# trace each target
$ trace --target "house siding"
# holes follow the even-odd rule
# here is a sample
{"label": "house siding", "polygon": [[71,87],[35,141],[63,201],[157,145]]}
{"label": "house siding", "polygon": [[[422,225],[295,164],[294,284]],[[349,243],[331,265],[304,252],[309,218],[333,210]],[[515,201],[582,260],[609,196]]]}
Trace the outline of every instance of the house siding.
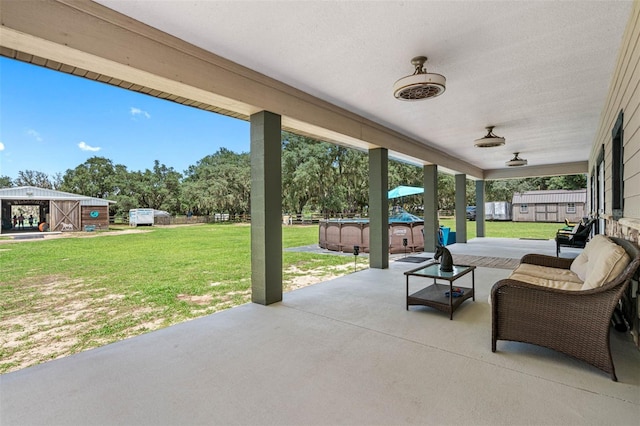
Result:
{"label": "house siding", "polygon": [[[589,170],[593,170],[602,145],[604,145],[605,177],[605,206],[606,234],[626,238],[638,243],[638,231],[640,227],[640,2],[635,1],[620,50],[616,66],[596,137],[593,144],[589,162]],[[613,181],[611,173],[612,155],[612,138],[611,133],[620,112],[624,113],[623,128],[623,197],[624,201],[623,220],[617,221],[613,219],[612,212]]]}
{"label": "house siding", "polygon": [[[604,168],[605,172],[604,187],[605,192],[604,213],[599,216],[605,220],[605,234],[625,238],[638,244],[640,231],[640,1],[634,1],[632,10],[621,45],[614,73],[610,84],[608,96],[603,109],[597,133],[593,143],[589,161],[589,170],[593,171],[602,148],[604,145]],[[621,110],[623,114],[622,160],[623,164],[622,190],[623,206],[622,218],[614,220],[612,207],[613,197],[613,184],[612,171],[613,149],[612,132]],[[636,286],[630,286],[626,294],[631,299],[631,303],[623,303],[624,314],[632,323],[631,332],[636,344],[640,349],[640,337],[637,331],[640,325],[639,304],[639,292]],[[590,181],[597,177],[592,175]]]}

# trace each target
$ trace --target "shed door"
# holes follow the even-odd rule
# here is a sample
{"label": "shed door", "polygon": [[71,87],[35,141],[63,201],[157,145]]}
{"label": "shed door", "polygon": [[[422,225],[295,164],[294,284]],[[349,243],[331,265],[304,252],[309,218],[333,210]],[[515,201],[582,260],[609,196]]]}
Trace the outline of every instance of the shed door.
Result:
{"label": "shed door", "polygon": [[80,210],[80,201],[51,201],[51,206],[50,231],[78,231],[81,229],[80,224],[81,210]]}

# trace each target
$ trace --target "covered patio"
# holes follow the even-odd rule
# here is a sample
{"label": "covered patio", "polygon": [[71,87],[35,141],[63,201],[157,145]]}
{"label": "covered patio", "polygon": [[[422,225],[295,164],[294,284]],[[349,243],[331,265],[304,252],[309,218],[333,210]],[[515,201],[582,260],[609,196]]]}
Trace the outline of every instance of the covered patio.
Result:
{"label": "covered patio", "polygon": [[[634,350],[629,334],[612,331],[611,342],[619,383],[589,365],[544,348],[512,342],[499,342],[496,354],[491,352],[490,307],[487,300],[492,283],[510,273],[505,269],[478,268],[476,272],[476,301],[465,301],[450,321],[447,315],[432,309],[415,307],[405,310],[405,284],[403,272],[416,265],[392,261],[388,269],[369,269],[285,294],[283,301],[269,306],[248,304],[114,344],[1,376],[0,408],[4,424],[332,424],[635,424],[640,406],[640,352]],[[452,252],[478,256],[497,256],[496,247],[509,248],[508,241],[488,239],[450,246]],[[554,242],[513,240],[512,253],[530,251],[554,253]]]}
{"label": "covered patio", "polygon": [[[437,171],[455,174],[457,244],[451,246],[454,254],[518,258],[521,250],[544,252],[547,248],[517,242],[520,248],[479,238],[468,242],[465,234],[466,180],[476,180],[477,236],[484,236],[484,180],[562,174],[589,174],[589,212],[600,220],[598,232],[638,241],[640,226],[640,73],[640,2],[376,2],[363,11],[353,2],[221,2],[1,1],[0,43],[2,55],[251,122],[252,192],[252,287],[253,303],[39,366],[0,376],[0,411],[3,424],[636,424],[640,405],[640,354],[627,334],[612,333],[612,347],[619,383],[588,365],[535,346],[499,341],[497,353],[491,353],[490,307],[486,301],[492,284],[510,273],[507,269],[477,268],[475,302],[466,301],[450,321],[447,315],[423,307],[405,311],[404,272],[414,266],[388,260],[387,174],[389,157],[424,167],[426,249],[434,249],[438,223]],[[282,129],[369,152],[371,269],[282,295],[280,157]],[[429,71],[447,75],[447,92],[423,103],[400,102],[391,95],[392,82],[412,72],[409,60],[415,55],[429,55]],[[472,146],[488,125],[507,140],[507,146],[487,149]],[[504,165],[516,150],[529,162],[525,168]]]}

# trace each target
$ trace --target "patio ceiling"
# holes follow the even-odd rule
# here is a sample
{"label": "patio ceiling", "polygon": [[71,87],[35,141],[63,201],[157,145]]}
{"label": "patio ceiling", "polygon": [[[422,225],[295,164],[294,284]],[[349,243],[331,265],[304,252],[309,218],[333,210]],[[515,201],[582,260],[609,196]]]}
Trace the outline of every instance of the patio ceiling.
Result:
{"label": "patio ceiling", "polygon": [[[597,129],[632,2],[454,2],[438,1],[326,2],[218,1],[166,2],[98,0],[101,4],[209,51],[351,111],[485,170],[503,169],[514,152],[519,152],[533,167],[567,161],[587,161]],[[396,80],[413,72],[411,57],[428,55],[427,70],[447,76],[447,90],[441,97],[420,102],[401,102],[392,97],[392,85]],[[487,125],[496,125],[495,133],[508,139],[505,146],[491,149],[476,149],[472,141],[483,136]]]}
{"label": "patio ceiling", "polygon": [[[366,130],[344,132],[345,124],[328,118],[323,126],[296,117],[291,102],[280,112],[285,128],[363,149],[375,146],[389,147],[391,156],[420,164],[435,163],[450,171],[466,173],[473,178],[487,178],[584,172],[605,103],[632,2],[465,2],[413,1],[348,2],[328,1],[289,2],[261,1],[134,1],[98,0],[100,4],[229,61],[219,66],[292,98],[299,98],[321,111],[336,107],[336,111],[348,111],[351,122],[361,122],[378,133],[370,139]],[[205,104],[201,93],[192,93],[149,79],[145,85],[94,61],[83,58],[62,71],[74,73],[241,118],[266,106],[276,93],[251,94],[234,98],[227,87],[209,87]],[[396,80],[412,73],[411,57],[428,55],[427,70],[447,76],[447,89],[441,97],[419,102],[400,102],[392,96],[392,85]],[[59,2],[154,41],[159,33],[148,32],[129,19],[117,19],[88,4],[63,0]],[[496,125],[494,132],[507,139],[506,146],[487,149],[474,148],[474,140],[483,136],[487,125]],[[529,161],[529,166],[506,170],[505,162],[516,152]],[[98,53],[102,40],[91,40],[78,36],[76,50],[92,44]],[[51,37],[64,41],[65,46],[73,46],[73,37],[50,30]],[[31,22],[38,37],[49,36],[39,22]],[[20,16],[8,13],[7,1],[2,1],[8,20],[20,21]],[[2,54],[8,55],[9,37],[4,33]],[[111,50],[125,49],[114,40]],[[133,65],[134,57],[128,56],[126,65]],[[222,80],[213,75],[211,86]],[[24,32],[24,23],[15,27]],[[44,56],[54,51],[48,46]],[[87,67],[77,72],[79,63]],[[94,31],[107,31],[96,26]]]}

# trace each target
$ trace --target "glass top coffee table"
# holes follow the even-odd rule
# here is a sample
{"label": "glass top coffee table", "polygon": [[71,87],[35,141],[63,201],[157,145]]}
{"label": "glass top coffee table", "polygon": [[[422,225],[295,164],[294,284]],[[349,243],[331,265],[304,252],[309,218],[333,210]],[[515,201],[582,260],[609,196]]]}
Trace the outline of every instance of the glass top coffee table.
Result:
{"label": "glass top coffee table", "polygon": [[[470,298],[475,301],[475,266],[459,265],[454,265],[452,272],[441,272],[439,263],[433,263],[428,265],[424,266],[405,272],[406,280],[406,309],[409,310],[409,305],[419,305],[432,307],[441,311],[449,313],[451,320],[454,311],[466,300]],[[433,283],[411,294],[409,292],[409,278],[413,276],[430,279],[433,279]],[[455,296],[453,282],[468,273],[472,273],[472,279],[471,288],[456,286],[454,287],[462,290],[462,295]],[[437,280],[448,281],[448,284],[438,283]]]}

